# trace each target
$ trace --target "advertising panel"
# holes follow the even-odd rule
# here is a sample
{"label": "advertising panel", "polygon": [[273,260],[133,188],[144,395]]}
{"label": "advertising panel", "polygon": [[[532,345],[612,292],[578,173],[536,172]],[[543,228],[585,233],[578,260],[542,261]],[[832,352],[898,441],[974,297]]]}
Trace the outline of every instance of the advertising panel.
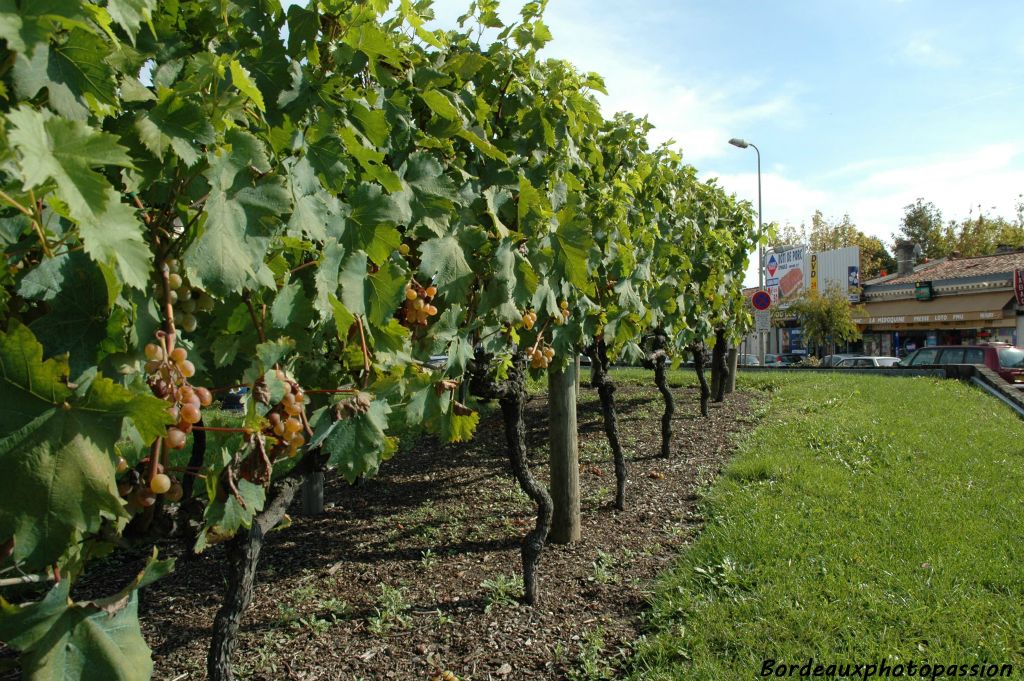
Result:
{"label": "advertising panel", "polygon": [[805,288],[805,276],[806,262],[808,250],[806,246],[797,246],[767,253],[765,263],[766,285],[774,301],[782,302],[799,296]]}

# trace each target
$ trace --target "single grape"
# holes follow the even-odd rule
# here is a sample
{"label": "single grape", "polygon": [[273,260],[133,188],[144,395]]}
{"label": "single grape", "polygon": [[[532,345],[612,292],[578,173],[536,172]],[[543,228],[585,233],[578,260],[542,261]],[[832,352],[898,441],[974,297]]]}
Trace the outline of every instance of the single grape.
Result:
{"label": "single grape", "polygon": [[425,295],[430,298],[436,297],[437,293],[437,288],[434,286],[428,286],[425,291]]}
{"label": "single grape", "polygon": [[169,293],[169,298],[170,302],[172,305],[176,303],[177,303],[177,295],[176,291],[172,290]]}
{"label": "single grape", "polygon": [[171,406],[166,409],[167,413],[177,422],[179,419],[180,414],[178,406]]}
{"label": "single grape", "polygon": [[302,424],[298,419],[294,418],[288,418],[284,423],[285,428],[286,432],[293,433],[297,432],[302,429]]}
{"label": "single grape", "polygon": [[301,411],[301,406],[293,401],[289,404],[285,404],[284,407],[285,412],[292,416],[297,416]]}
{"label": "single grape", "polygon": [[179,272],[179,260],[171,258],[165,261],[166,269],[171,273],[175,273]]}
{"label": "single grape", "polygon": [[179,388],[176,393],[179,402],[184,403],[191,402],[195,394],[194,389],[190,386],[185,385]]}
{"label": "single grape", "polygon": [[171,479],[165,474],[160,473],[153,477],[150,483],[150,490],[155,494],[164,494],[171,488]]}
{"label": "single grape", "polygon": [[433,305],[426,305],[425,309],[428,315],[432,316],[437,314],[437,308]]}
{"label": "single grape", "polygon": [[279,421],[278,423],[274,424],[273,429],[274,433],[278,436],[282,436],[286,433],[286,429],[285,425],[283,421]]}
{"label": "single grape", "polygon": [[165,444],[171,449],[183,449],[186,441],[186,434],[178,428],[173,427],[167,430],[167,434],[165,437]]}
{"label": "single grape", "polygon": [[176,294],[177,292],[179,302],[189,301],[193,299],[193,295],[191,287],[184,285],[176,289]]}
{"label": "single grape", "polygon": [[186,313],[181,316],[180,326],[187,334],[195,331],[197,324],[197,318],[192,314]]}
{"label": "single grape", "polygon": [[403,243],[399,245],[399,251],[401,255],[406,256],[410,254],[410,248],[407,244]]}
{"label": "single grape", "polygon": [[414,309],[418,311],[418,310],[422,310],[425,306],[423,299],[417,298],[412,304]]}
{"label": "single grape", "polygon": [[210,312],[214,309],[215,303],[212,297],[202,293],[197,302],[197,310],[204,312]]}
{"label": "single grape", "polygon": [[292,448],[298,448],[302,446],[305,442],[304,438],[300,433],[296,433],[289,443]]}
{"label": "single grape", "polygon": [[190,299],[181,300],[179,294],[178,308],[184,313],[191,314],[195,312],[197,308],[197,301]]}
{"label": "single grape", "polygon": [[415,301],[418,297],[416,291],[411,288],[406,288],[405,294],[406,300],[411,301]]}
{"label": "single grape", "polygon": [[171,289],[180,289],[183,283],[182,277],[178,274],[173,272],[168,275],[168,283]]}
{"label": "single grape", "polygon": [[190,403],[182,406],[181,411],[181,419],[186,422],[192,424],[197,423],[201,417],[200,409]]}
{"label": "single grape", "polygon": [[176,347],[171,353],[171,360],[176,363],[180,363],[187,359],[188,354],[186,349],[182,347]]}
{"label": "single grape", "polygon": [[169,489],[165,494],[165,499],[170,502],[175,503],[180,501],[183,496],[183,487],[179,482],[173,481]]}
{"label": "single grape", "polygon": [[128,467],[127,461],[122,457],[118,457],[116,464],[116,473],[122,473],[126,471]]}
{"label": "single grape", "polygon": [[178,365],[179,370],[182,376],[186,378],[191,378],[195,373],[195,368],[193,363],[189,360],[185,360]]}
{"label": "single grape", "polygon": [[144,347],[144,353],[147,360],[162,360],[164,356],[163,348],[157,344],[149,343]]}
{"label": "single grape", "polygon": [[161,367],[161,361],[157,360],[151,360],[146,362],[144,368],[147,374],[153,375],[157,373]]}
{"label": "single grape", "polygon": [[202,407],[209,407],[212,403],[212,394],[207,388],[201,387],[194,388],[195,396],[197,396]]}

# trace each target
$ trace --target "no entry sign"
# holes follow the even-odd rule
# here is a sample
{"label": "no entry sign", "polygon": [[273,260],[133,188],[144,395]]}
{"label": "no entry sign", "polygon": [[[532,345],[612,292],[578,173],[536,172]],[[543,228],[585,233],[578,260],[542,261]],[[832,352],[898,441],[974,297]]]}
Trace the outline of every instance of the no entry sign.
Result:
{"label": "no entry sign", "polygon": [[751,302],[752,306],[757,310],[762,311],[767,310],[771,304],[771,296],[767,291],[759,290],[752,295]]}

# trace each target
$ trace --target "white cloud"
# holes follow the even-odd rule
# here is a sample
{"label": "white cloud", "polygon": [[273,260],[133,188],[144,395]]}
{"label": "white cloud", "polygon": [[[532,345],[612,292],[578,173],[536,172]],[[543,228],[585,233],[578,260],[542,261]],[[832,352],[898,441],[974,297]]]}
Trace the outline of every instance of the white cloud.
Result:
{"label": "white cloud", "polygon": [[909,42],[903,47],[903,55],[912,62],[926,67],[944,67],[956,65],[960,61],[958,57],[949,51],[936,46],[933,37],[922,35],[918,35],[911,38]]}

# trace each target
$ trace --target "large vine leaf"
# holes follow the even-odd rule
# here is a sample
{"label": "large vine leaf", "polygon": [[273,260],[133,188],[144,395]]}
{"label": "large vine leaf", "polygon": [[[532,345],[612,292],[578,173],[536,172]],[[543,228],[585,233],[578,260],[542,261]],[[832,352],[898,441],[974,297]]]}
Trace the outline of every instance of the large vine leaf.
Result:
{"label": "large vine leaf", "polygon": [[39,186],[51,179],[56,182],[58,192],[68,206],[71,216],[77,219],[93,219],[102,214],[110,199],[110,184],[94,167],[108,165],[131,167],[132,163],[126,148],[118,144],[118,138],[111,134],[97,131],[78,121],[65,120],[22,106],[6,115],[12,127],[8,135],[10,143],[17,150],[25,189]]}
{"label": "large vine leaf", "polygon": [[141,573],[119,593],[97,601],[74,602],[70,600],[71,579],[65,579],[51,589],[43,600],[18,608],[0,598],[0,638],[22,653],[20,662],[25,678],[31,681],[53,681],[74,679],[78,681],[149,681],[153,670],[151,652],[142,636],[138,619],[138,590],[173,570],[174,560],[156,561],[156,550]]}
{"label": "large vine leaf", "polygon": [[382,461],[386,460],[394,451],[395,444],[385,433],[391,408],[385,400],[374,399],[366,411],[332,423],[326,434],[316,438],[314,442],[321,442],[323,451],[329,455],[328,465],[334,467],[352,484],[359,475],[375,474]]}
{"label": "large vine leaf", "polygon": [[43,348],[27,328],[15,322],[8,333],[0,333],[0,402],[10,407],[0,411],[0,484],[0,539],[15,538],[14,558],[34,570],[53,564],[80,535],[97,531],[105,518],[114,519],[124,514],[114,481],[114,471],[110,452],[120,436],[124,418],[130,418],[142,436],[153,440],[170,420],[163,402],[152,396],[135,394],[103,377],[96,377],[85,389],[73,392],[66,384],[69,370],[66,358],[43,359]]}

